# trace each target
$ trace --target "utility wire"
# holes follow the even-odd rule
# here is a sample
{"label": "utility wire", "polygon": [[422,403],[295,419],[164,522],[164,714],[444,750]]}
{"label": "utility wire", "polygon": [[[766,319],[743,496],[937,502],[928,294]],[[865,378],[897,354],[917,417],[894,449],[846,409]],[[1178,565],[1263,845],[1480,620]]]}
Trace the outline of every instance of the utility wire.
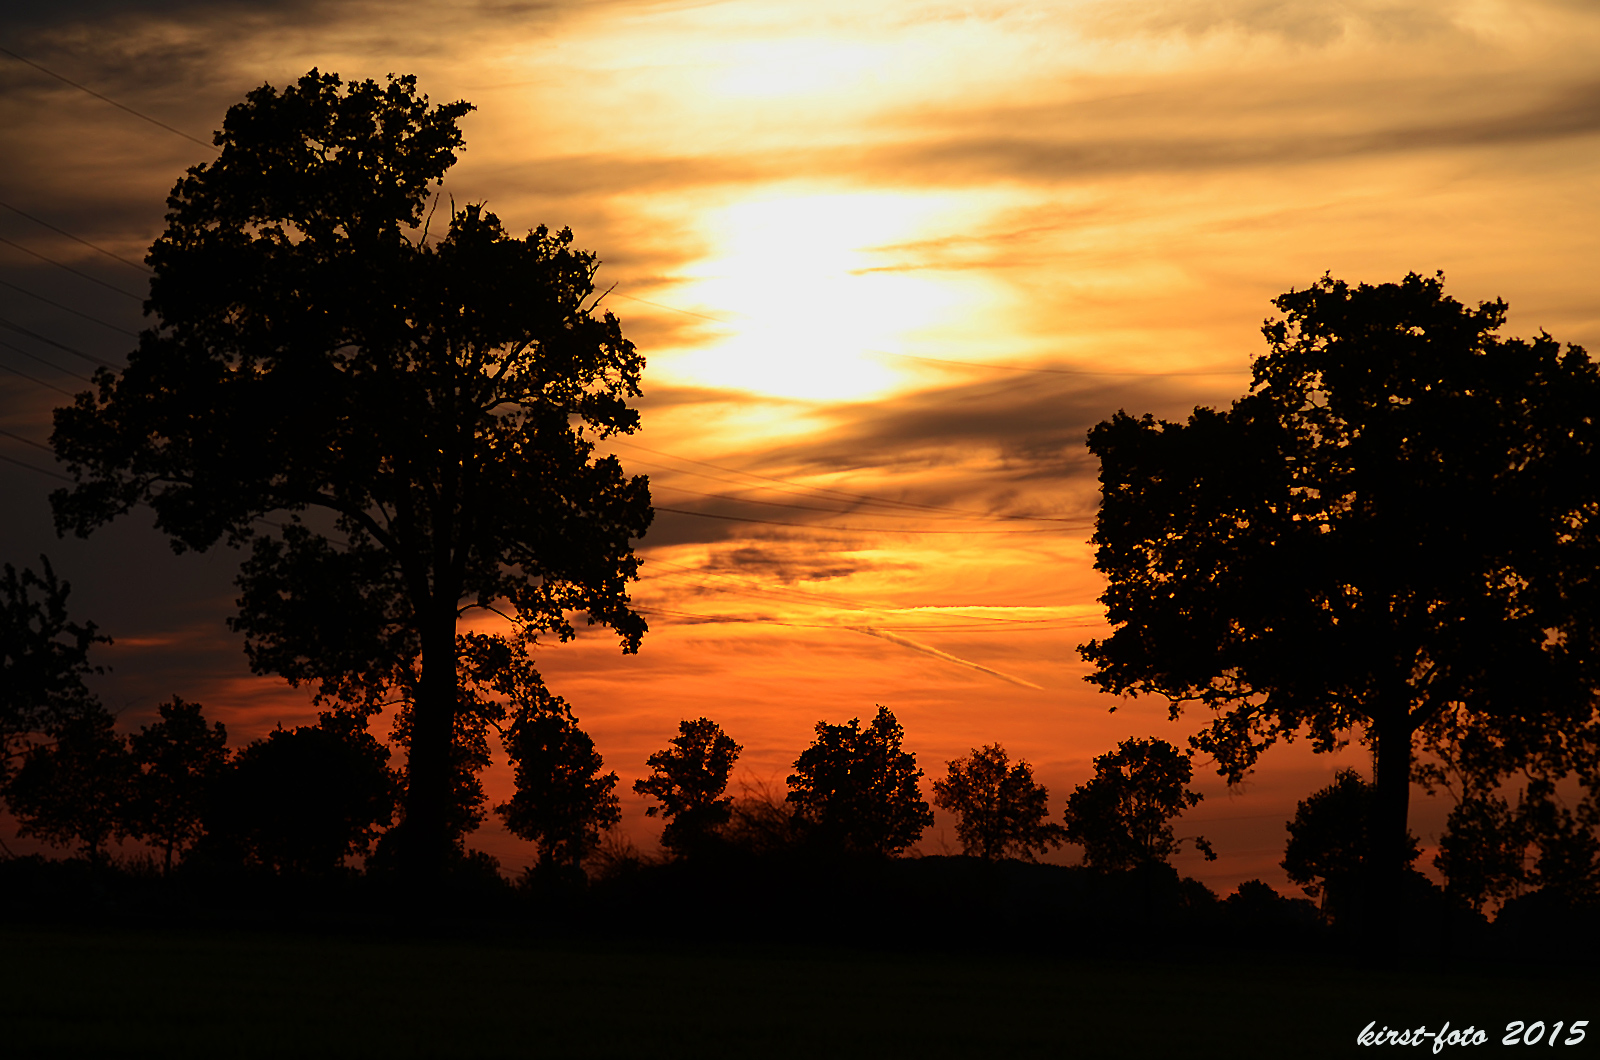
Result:
{"label": "utility wire", "polygon": [[72,479],[53,471],[45,469],[5,455],[0,453],[0,460],[10,463],[65,482],[72,483]]}
{"label": "utility wire", "polygon": [[161,121],[108,97],[1,46],[0,52],[45,74],[134,116],[201,146],[217,151],[215,144],[208,143]]}
{"label": "utility wire", "polygon": [[29,351],[0,339],[0,346],[13,351],[63,374],[76,378],[82,381],[92,383],[90,378],[64,368]]}
{"label": "utility wire", "polygon": [[94,316],[53,300],[16,284],[0,279],[0,286],[4,286],[63,311],[90,321],[127,336],[137,338],[138,332],[111,323]]}
{"label": "utility wire", "polygon": [[11,373],[36,384],[71,398],[75,396],[69,391],[45,381],[36,378],[0,361],[0,369]]}
{"label": "utility wire", "polygon": [[89,281],[134,300],[143,303],[143,296],[133,293],[90,275],[4,237],[0,237],[0,243],[3,243]]}
{"label": "utility wire", "polygon": [[1,200],[0,206],[63,236],[73,240],[121,263],[147,274],[153,271],[146,265],[134,262],[120,255],[22,210]]}
{"label": "utility wire", "polygon": [[54,451],[47,445],[0,428],[0,434],[33,447],[54,455]]}
{"label": "utility wire", "polygon": [[37,333],[6,318],[0,316],[0,326],[27,336],[102,367],[115,369],[119,367],[114,363],[84,352]]}

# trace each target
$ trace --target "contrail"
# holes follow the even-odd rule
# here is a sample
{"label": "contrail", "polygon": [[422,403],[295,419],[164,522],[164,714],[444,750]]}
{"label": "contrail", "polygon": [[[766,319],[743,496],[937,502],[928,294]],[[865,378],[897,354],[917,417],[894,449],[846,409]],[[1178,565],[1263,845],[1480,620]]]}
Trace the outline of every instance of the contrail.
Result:
{"label": "contrail", "polygon": [[841,627],[891,642],[900,646],[991,675],[1007,682],[1035,690],[1043,690],[1042,686],[962,658],[893,633],[864,626]]}

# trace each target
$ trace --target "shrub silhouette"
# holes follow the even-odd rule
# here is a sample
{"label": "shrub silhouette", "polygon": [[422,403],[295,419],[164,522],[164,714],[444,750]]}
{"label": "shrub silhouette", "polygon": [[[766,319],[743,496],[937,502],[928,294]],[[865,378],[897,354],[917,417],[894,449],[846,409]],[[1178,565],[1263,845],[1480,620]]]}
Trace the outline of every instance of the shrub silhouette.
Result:
{"label": "shrub silhouette", "polygon": [[246,862],[281,874],[326,875],[340,871],[348,858],[365,856],[378,832],[393,822],[398,796],[398,780],[387,765],[391,753],[367,731],[364,719],[348,713],[324,712],[316,725],[276,730],[242,749],[222,777],[207,840],[233,852]]}
{"label": "shrub silhouette", "polygon": [[[1312,897],[1321,897],[1323,913],[1336,921],[1356,913],[1365,903],[1373,867],[1378,790],[1352,769],[1338,770],[1333,783],[1299,802],[1294,817],[1286,826],[1290,836],[1282,863],[1286,875]],[[1415,836],[1409,836],[1408,866],[1420,854]]]}
{"label": "shrub silhouette", "polygon": [[[1065,840],[1084,847],[1086,864],[1096,869],[1119,870],[1166,863],[1183,841],[1175,836],[1169,821],[1202,800],[1202,795],[1185,787],[1193,776],[1190,758],[1163,740],[1128,739],[1114,750],[1094,759],[1095,775],[1069,795],[1065,812]],[[1209,861],[1216,859],[1209,843],[1199,836],[1191,840]]]}
{"label": "shrub silhouette", "polygon": [[684,720],[668,748],[654,753],[647,760],[653,775],[635,782],[634,792],[654,797],[658,804],[646,808],[647,816],[660,815],[668,820],[660,841],[665,848],[677,854],[689,854],[705,848],[712,836],[731,819],[733,799],[724,796],[732,769],[742,749],[715,722],[703,717],[693,721]]}
{"label": "shrub silhouette", "polygon": [[1034,781],[1030,767],[1024,760],[1010,767],[1006,752],[997,744],[974,749],[969,757],[947,762],[948,777],[933,784],[933,804],[958,815],[957,834],[965,853],[991,860],[1014,856],[1033,861],[1036,854],[1061,844],[1065,838],[1064,827],[1048,822],[1048,790]]}
{"label": "shrub silhouette", "polygon": [[825,849],[883,856],[897,854],[916,842],[934,818],[917,785],[923,772],[916,767],[914,755],[902,750],[903,730],[889,709],[880,705],[872,723],[863,730],[857,718],[842,726],[817,722],[815,741],[795,760],[795,773],[788,778],[788,802],[794,806],[796,822],[810,841]]}

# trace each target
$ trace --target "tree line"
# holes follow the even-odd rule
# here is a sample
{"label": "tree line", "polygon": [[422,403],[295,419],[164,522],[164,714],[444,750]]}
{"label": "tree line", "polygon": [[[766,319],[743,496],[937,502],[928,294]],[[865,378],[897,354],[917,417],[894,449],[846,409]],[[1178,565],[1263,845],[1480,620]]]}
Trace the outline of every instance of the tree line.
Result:
{"label": "tree line", "polygon": [[[216,748],[215,844],[267,865],[290,864],[264,837],[294,800],[259,800],[248,781],[347,757],[360,783],[314,858],[370,851],[424,891],[466,857],[463,838],[491,812],[478,779],[497,733],[517,777],[514,797],[494,810],[552,866],[576,866],[617,812],[615,781],[565,703],[544,688],[532,656],[585,623],[609,625],[629,653],[648,631],[627,593],[653,516],[648,482],[595,450],[609,436],[634,432],[644,361],[595,290],[596,257],[544,226],[516,238],[482,204],[453,205],[441,232],[431,227],[437,187],[463,147],[464,100],[432,106],[411,76],[352,83],[315,69],[282,90],[263,84],[226,113],[214,161],[193,167],[172,189],[164,232],[151,249],[150,322],[121,372],[99,369],[91,389],[57,412],[51,443],[75,483],[50,498],[58,532],[85,535],[137,509],[149,510],[176,550],[243,549],[234,616],[253,670],[313,689],[322,719],[230,752],[187,703],[124,742],[83,689],[95,627],[70,622],[53,572],[7,572],[9,648],[1,725],[9,800],[42,836],[55,776],[159,787],[180,739]],[[1104,692],[1166,698],[1174,719],[1199,708],[1207,719],[1183,752],[1160,741],[1130,741],[1100,757],[1059,821],[1046,821],[1044,791],[996,745],[976,749],[934,787],[935,802],[957,813],[962,847],[982,858],[1033,856],[1059,842],[1078,843],[1098,866],[1162,863],[1182,842],[1169,823],[1199,797],[1187,787],[1195,754],[1238,784],[1275,743],[1306,737],[1320,753],[1361,741],[1373,754],[1372,781],[1344,774],[1298,813],[1286,869],[1333,908],[1376,910],[1393,933],[1416,881],[1410,789],[1447,790],[1456,801],[1436,864],[1462,902],[1479,907],[1525,889],[1593,896],[1600,798],[1600,367],[1571,343],[1502,338],[1506,303],[1461,304],[1433,277],[1409,274],[1397,283],[1351,285],[1330,276],[1276,298],[1248,393],[1226,409],[1198,408],[1182,423],[1117,412],[1088,432],[1102,487],[1094,541],[1110,635],[1078,647]],[[678,854],[734,834],[805,837],[812,848],[884,855],[908,849],[929,819],[892,714],[823,725],[797,761],[780,817],[737,814],[707,787],[738,747],[697,721],[652,761],[645,788]],[[121,829],[176,852],[188,839],[149,791],[96,801],[91,854]],[[366,732],[377,711],[392,710],[399,765]],[[503,637],[458,632],[474,610],[511,619]],[[670,772],[691,759],[706,773],[687,788]],[[121,765],[84,767],[102,753]]]}
{"label": "tree line", "polygon": [[[40,572],[6,566],[0,584],[0,653],[7,673],[0,796],[19,823],[19,831],[105,866],[111,843],[134,839],[153,849],[164,875],[188,861],[299,877],[394,872],[405,776],[361,715],[348,710],[324,710],[315,724],[277,729],[241,748],[229,748],[224,724],[207,720],[201,705],[176,697],[159,707],[158,719],[127,735],[87,688],[90,647],[110,639],[67,616],[68,586],[42,558]],[[904,748],[904,730],[890,709],[881,705],[869,722],[816,723],[813,742],[796,757],[783,800],[737,799],[727,791],[742,748],[711,718],[686,719],[632,787],[663,825],[660,841],[665,858],[711,865],[735,853],[834,858],[893,858],[913,848],[935,822],[915,754]],[[493,809],[511,833],[533,844],[538,857],[529,877],[582,880],[585,865],[594,871],[603,836],[621,820],[618,782],[564,700],[547,693],[525,654],[504,638],[468,633],[461,648],[463,687],[473,690],[473,732],[458,760],[450,818],[457,865],[494,872],[494,862],[465,843],[489,812],[478,774],[492,759],[487,734],[494,729],[514,776],[513,796]],[[1179,836],[1174,823],[1203,797],[1191,787],[1194,755],[1159,739],[1128,739],[1093,760],[1093,775],[1067,795],[1060,821],[1051,821],[1048,789],[997,743],[974,748],[931,783],[931,804],[952,814],[962,854],[981,861],[1034,860],[1053,848],[1076,846],[1087,868],[1110,874],[1166,866],[1185,843],[1214,860],[1214,847],[1202,836]],[[1474,910],[1533,890],[1575,905],[1600,901],[1600,844],[1584,808],[1563,806],[1548,787],[1532,786],[1515,805],[1459,803],[1433,858],[1450,899]],[[1281,865],[1334,922],[1366,919],[1379,858],[1377,788],[1347,768],[1298,804]],[[409,737],[402,713],[390,740],[403,748]],[[1408,868],[1420,855],[1418,840],[1409,836]]]}

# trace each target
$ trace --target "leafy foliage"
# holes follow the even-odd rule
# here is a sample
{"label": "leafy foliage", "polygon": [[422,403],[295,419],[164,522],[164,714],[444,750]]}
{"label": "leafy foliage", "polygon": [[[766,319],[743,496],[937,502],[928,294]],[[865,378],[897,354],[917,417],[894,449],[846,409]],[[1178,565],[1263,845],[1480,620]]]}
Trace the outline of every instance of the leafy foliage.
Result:
{"label": "leafy foliage", "polygon": [[733,766],[742,750],[714,721],[703,717],[693,721],[684,720],[668,748],[654,753],[646,761],[653,775],[635,782],[634,792],[653,797],[658,804],[646,807],[647,816],[660,815],[668,820],[662,835],[662,846],[678,854],[688,854],[704,847],[711,836],[731,819],[733,798],[724,796]]}
{"label": "leafy foliage", "polygon": [[540,868],[573,870],[600,845],[601,832],[621,821],[620,801],[616,794],[617,773],[599,774],[604,764],[590,737],[579,728],[563,700],[546,694],[542,700],[522,704],[504,740],[514,769],[515,790],[511,799],[495,808],[513,834],[538,845]]}
{"label": "leafy foliage", "polygon": [[114,731],[114,719],[104,708],[77,712],[54,727],[55,741],[30,745],[6,792],[10,806],[19,823],[19,835],[38,837],[55,846],[79,845],[83,854],[96,864],[106,861],[106,843],[127,833],[125,822],[137,769],[124,737]]}
{"label": "leafy foliage", "polygon": [[[457,159],[465,101],[431,107],[410,76],[351,84],[313,70],[282,92],[264,85],[227,112],[216,161],[191,168],[168,199],[167,228],[147,258],[155,271],[147,308],[156,318],[121,373],[97,373],[94,390],[57,412],[53,444],[79,483],[52,496],[58,528],[82,535],[145,502],[178,550],[249,544],[233,627],[244,634],[252,668],[316,686],[320,699],[365,712],[396,700],[410,704],[406,822],[414,869],[425,872],[444,864],[476,807],[460,810],[462,747],[477,730],[459,724],[457,618],[470,608],[510,608],[527,633],[572,637],[571,612],[615,627],[626,651],[636,650],[646,625],[628,606],[627,582],[638,572],[630,541],[643,535],[652,517],[646,480],[625,477],[616,458],[592,459],[596,439],[635,429],[642,360],[612,315],[593,312],[594,255],[573,248],[571,232],[539,228],[517,239],[477,204],[453,211],[445,234],[431,239],[425,222],[431,187]],[[265,534],[261,518],[274,511],[288,521],[281,533]]]}
{"label": "leafy foliage", "polygon": [[[1065,841],[1084,847],[1086,864],[1096,869],[1119,870],[1165,863],[1183,842],[1175,836],[1170,820],[1201,801],[1204,796],[1186,787],[1192,778],[1191,758],[1164,740],[1129,739],[1120,743],[1115,750],[1094,758],[1095,775],[1069,795],[1065,811]],[[1216,857],[1205,838],[1195,837],[1191,840],[1209,861]]]}
{"label": "leafy foliage", "polygon": [[997,744],[972,750],[970,757],[949,761],[947,778],[933,783],[933,804],[958,815],[957,834],[965,853],[993,861],[1007,856],[1034,860],[1035,855],[1063,842],[1066,834],[1062,826],[1048,822],[1048,790],[1034,781],[1030,765],[1022,760],[1010,767],[1006,752]]}
{"label": "leafy foliage", "polygon": [[923,775],[911,753],[902,750],[903,729],[887,707],[880,706],[869,727],[862,729],[858,718],[842,726],[817,722],[815,741],[795,760],[795,773],[788,778],[788,802],[794,806],[796,823],[819,845],[858,854],[896,855],[915,843],[933,822],[932,812],[920,793],[918,779]]}
{"label": "leafy foliage", "polygon": [[67,617],[66,603],[71,585],[57,578],[47,557],[40,556],[42,575],[5,563],[0,581],[0,789],[7,783],[15,759],[25,753],[32,737],[57,735],[62,725],[74,719],[97,714],[102,708],[84,683],[87,676],[103,672],[103,668],[88,664],[88,651],[94,643],[111,643],[110,638],[98,634],[94,622],[76,623]]}
{"label": "leafy foliage", "polygon": [[349,713],[324,712],[316,725],[277,730],[241,749],[224,775],[208,826],[209,839],[223,849],[230,847],[249,863],[283,874],[325,875],[340,871],[348,858],[365,856],[378,832],[393,822],[399,785],[387,764],[391,753],[368,732],[363,718]]}
{"label": "leafy foliage", "polygon": [[229,761],[225,727],[220,721],[208,727],[199,704],[186,702],[175,695],[170,703],[160,706],[160,720],[144,727],[130,738],[131,753],[139,771],[133,780],[133,795],[129,803],[129,830],[162,850],[164,870],[171,870],[174,853],[194,844],[201,836],[216,786]]}
{"label": "leafy foliage", "polygon": [[1316,751],[1332,750],[1355,732],[1374,746],[1378,790],[1373,853],[1397,888],[1411,850],[1406,818],[1416,750],[1426,750],[1481,787],[1519,767],[1550,775],[1595,767],[1597,739],[1592,691],[1600,658],[1600,453],[1596,409],[1600,374],[1583,350],[1542,335],[1530,341],[1499,338],[1507,305],[1488,301],[1471,310],[1443,293],[1442,280],[1410,274],[1397,284],[1351,286],[1328,277],[1273,302],[1284,315],[1263,327],[1271,351],[1255,362],[1251,392],[1223,412],[1198,407],[1184,425],[1119,414],[1090,431],[1089,448],[1100,458],[1103,499],[1095,541],[1113,635],[1079,649],[1097,670],[1089,679],[1110,692],[1163,694],[1176,716],[1188,701],[1214,708],[1217,717],[1194,741],[1234,783],[1278,740],[1308,734]]}
{"label": "leafy foliage", "polygon": [[[1300,885],[1309,896],[1324,898],[1324,911],[1337,919],[1343,899],[1364,885],[1373,868],[1376,846],[1374,833],[1377,814],[1377,790],[1352,769],[1338,770],[1332,784],[1298,803],[1295,817],[1286,825],[1290,836],[1281,864],[1290,880]],[[1409,837],[1408,866],[1419,854],[1416,837]]]}

